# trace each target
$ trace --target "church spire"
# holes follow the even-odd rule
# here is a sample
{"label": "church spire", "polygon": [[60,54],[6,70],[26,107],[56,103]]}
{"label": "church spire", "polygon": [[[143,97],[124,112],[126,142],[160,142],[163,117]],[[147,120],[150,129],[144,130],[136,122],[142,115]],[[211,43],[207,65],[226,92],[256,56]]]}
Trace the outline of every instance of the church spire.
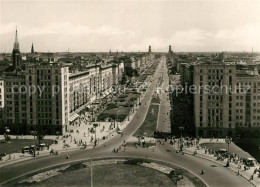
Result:
{"label": "church spire", "polygon": [[15,50],[19,50],[19,44],[18,40],[17,27],[16,29],[15,39],[14,48]]}
{"label": "church spire", "polygon": [[20,69],[21,65],[21,59],[19,47],[18,36],[17,32],[17,28],[16,27],[15,41],[12,53],[12,57],[13,67],[16,69]]}
{"label": "church spire", "polygon": [[32,42],[31,53],[34,53],[34,47]]}

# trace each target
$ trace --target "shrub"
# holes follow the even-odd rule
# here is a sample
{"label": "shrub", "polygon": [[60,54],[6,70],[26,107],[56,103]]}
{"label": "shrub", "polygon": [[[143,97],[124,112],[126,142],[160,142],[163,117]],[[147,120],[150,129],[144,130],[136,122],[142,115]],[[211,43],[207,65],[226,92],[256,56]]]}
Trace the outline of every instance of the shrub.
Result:
{"label": "shrub", "polygon": [[108,104],[108,105],[106,109],[107,110],[114,109],[112,108],[117,108],[118,107],[117,104],[113,103],[112,103]]}
{"label": "shrub", "polygon": [[125,99],[118,99],[117,102],[125,102]]}
{"label": "shrub", "polygon": [[124,94],[121,95],[117,97],[120,98],[125,98],[129,96],[125,94]]}
{"label": "shrub", "polygon": [[113,120],[117,120],[117,117],[119,122],[125,121],[123,120],[126,118],[127,114],[121,114],[117,116],[116,114],[103,113],[99,115],[97,119],[99,121],[104,121],[108,118],[111,119],[112,117]]}

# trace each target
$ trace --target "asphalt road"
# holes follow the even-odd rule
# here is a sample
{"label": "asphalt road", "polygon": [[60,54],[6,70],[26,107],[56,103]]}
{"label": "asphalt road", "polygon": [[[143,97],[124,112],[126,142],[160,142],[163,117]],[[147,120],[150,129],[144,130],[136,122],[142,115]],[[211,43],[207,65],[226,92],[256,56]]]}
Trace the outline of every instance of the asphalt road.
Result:
{"label": "asphalt road", "polygon": [[[135,116],[129,124],[123,131],[124,136],[117,135],[108,140],[105,145],[101,145],[92,149],[69,152],[73,156],[69,159],[65,159],[66,153],[54,156],[49,156],[37,157],[33,159],[27,160],[0,168],[0,185],[8,181],[16,178],[20,176],[51,167],[70,162],[81,160],[89,159],[92,154],[92,158],[109,157],[113,156],[118,158],[118,156],[147,158],[160,160],[186,168],[198,176],[209,186],[236,186],[246,187],[252,185],[248,181],[241,177],[237,176],[233,171],[229,169],[209,161],[189,155],[181,155],[176,153],[167,142],[163,145],[157,144],[154,151],[150,148],[127,148],[125,152],[121,151],[118,153],[113,153],[113,148],[117,147],[134,134],[144,120],[149,107],[149,104],[159,76],[161,76],[160,71],[161,65],[160,63],[154,76],[154,80],[151,85],[145,96],[141,106],[139,108],[137,113],[139,117]],[[205,169],[205,174],[200,176],[201,168]],[[218,166],[213,168],[212,165]]]}
{"label": "asphalt road", "polygon": [[167,132],[171,132],[170,120],[169,115],[170,117],[170,105],[169,96],[167,92],[169,85],[169,78],[167,72],[166,58],[165,57],[162,61],[162,66],[160,72],[159,70],[159,74],[162,78],[163,76],[163,83],[161,87],[160,100],[160,107],[159,112],[157,125],[157,129],[158,131]]}

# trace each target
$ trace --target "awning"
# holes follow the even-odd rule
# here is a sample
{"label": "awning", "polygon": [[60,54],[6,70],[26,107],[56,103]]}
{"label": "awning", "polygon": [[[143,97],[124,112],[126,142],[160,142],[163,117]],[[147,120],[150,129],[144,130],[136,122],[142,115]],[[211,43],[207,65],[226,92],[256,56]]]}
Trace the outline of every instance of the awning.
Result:
{"label": "awning", "polygon": [[77,113],[75,115],[74,113],[71,117],[70,115],[69,121],[71,122],[78,118],[79,116]]}

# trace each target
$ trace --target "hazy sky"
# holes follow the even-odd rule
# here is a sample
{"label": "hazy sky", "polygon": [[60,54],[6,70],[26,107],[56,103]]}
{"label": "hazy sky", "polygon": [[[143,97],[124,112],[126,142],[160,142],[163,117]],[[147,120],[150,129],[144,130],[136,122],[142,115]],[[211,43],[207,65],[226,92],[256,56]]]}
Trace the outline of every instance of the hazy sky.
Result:
{"label": "hazy sky", "polygon": [[35,51],[67,51],[69,47],[71,52],[78,51],[84,52],[87,51],[117,51],[147,51],[150,44],[153,51],[167,51],[170,44],[174,51],[251,51],[252,46],[255,51],[260,51],[260,0],[237,0],[221,1],[207,0],[158,1],[101,1],[95,0],[91,1],[53,0],[42,1],[38,0],[34,1],[25,0],[19,1],[10,1],[0,0],[0,52],[9,52],[12,50],[15,34],[15,28],[18,27],[18,38],[20,45],[20,50],[24,52],[29,51],[33,41]]}

